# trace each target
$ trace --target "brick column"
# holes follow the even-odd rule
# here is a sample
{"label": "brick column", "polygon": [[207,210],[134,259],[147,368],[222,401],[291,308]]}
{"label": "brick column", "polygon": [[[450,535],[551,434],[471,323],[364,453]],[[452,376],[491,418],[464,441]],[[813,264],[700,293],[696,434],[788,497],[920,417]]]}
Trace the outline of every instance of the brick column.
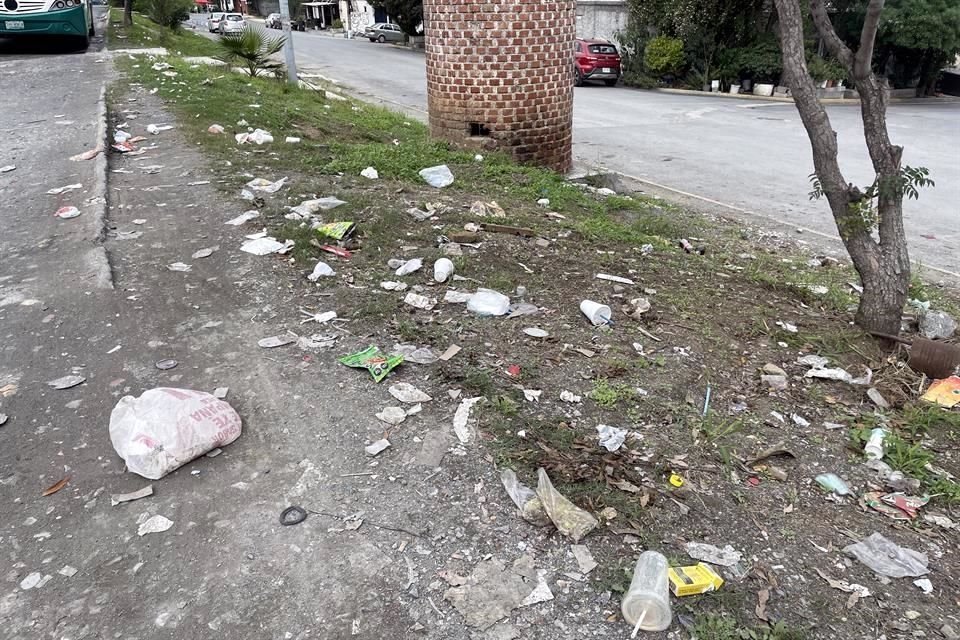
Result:
{"label": "brick column", "polygon": [[424,0],[427,84],[431,134],[465,146],[506,151],[520,162],[541,165],[563,172],[570,169],[572,162],[573,50],[575,34],[575,0]]}

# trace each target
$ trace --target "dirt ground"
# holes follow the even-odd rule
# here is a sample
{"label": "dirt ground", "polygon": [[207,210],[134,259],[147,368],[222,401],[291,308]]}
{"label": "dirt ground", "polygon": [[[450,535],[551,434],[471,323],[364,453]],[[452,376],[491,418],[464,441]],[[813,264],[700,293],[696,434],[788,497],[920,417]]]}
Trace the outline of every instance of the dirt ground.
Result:
{"label": "dirt ground", "polygon": [[[735,567],[714,567],[726,581],[716,592],[672,599],[673,626],[648,638],[738,639],[947,637],[960,627],[956,509],[960,416],[918,400],[926,381],[905,364],[903,351],[885,352],[852,325],[852,274],[797,238],[697,214],[615,184],[618,197],[597,191],[604,178],[542,193],[554,201],[538,205],[531,174],[516,172],[494,180],[483,163],[457,155],[457,186],[441,190],[387,172],[376,181],[327,166],[301,164],[283,136],[299,134],[313,158],[336,155],[337,133],[300,120],[297,129],[271,131],[278,141],[261,149],[196,134],[206,127],[175,94],[121,81],[113,93],[111,121],[141,135],[147,122],[175,124],[142,144],[160,146],[142,156],[111,155],[108,250],[122,306],[115,331],[134,336],[137,346],[122,368],[93,377],[102,397],[86,412],[79,437],[88,447],[67,488],[50,497],[25,499],[12,531],[10,592],[0,603],[0,621],[11,637],[150,637],[200,638],[219,631],[241,638],[623,638],[631,633],[619,606],[639,552],[657,549],[675,566],[693,565],[686,542],[731,545],[743,558]],[[215,458],[200,458],[154,484],[155,497],[111,508],[106,497],[148,484],[125,469],[108,444],[106,426],[113,399],[162,384],[204,389],[229,386],[228,400],[244,419],[244,434]],[[545,468],[558,490],[600,521],[583,541],[596,566],[554,528],[524,522],[499,481],[505,467],[535,488],[537,468]],[[937,493],[914,520],[897,522],[860,503],[857,497],[884,484],[863,462],[864,435],[880,424],[893,430],[886,462],[922,480],[922,493]],[[927,594],[909,578],[882,578],[842,550],[875,532],[928,557],[932,592]],[[428,348],[435,357],[457,344],[459,353],[431,364],[403,363],[378,385],[367,372],[338,365],[337,358],[374,344],[390,352],[399,344]],[[347,203],[316,218],[356,223],[346,259],[325,252],[308,221],[289,220],[289,206],[330,195]],[[531,314],[481,318],[443,297],[482,286],[499,291]],[[388,389],[406,381],[433,398],[395,427],[374,415],[397,402]],[[870,386],[810,378],[798,358],[818,354],[857,377],[870,368]],[[230,135],[242,118],[259,127],[252,101],[268,105],[268,89],[253,84],[220,119]],[[251,256],[238,250],[246,235],[262,230],[297,243],[288,255]],[[32,572],[51,573],[64,557],[82,573],[27,590],[14,588]],[[613,323],[594,328],[578,310],[584,298],[611,306]],[[240,199],[242,185],[256,177],[289,180],[275,193]],[[840,498],[821,489],[813,478],[830,471],[845,479],[855,495]],[[613,453],[598,446],[597,425],[627,429],[625,444]],[[477,398],[463,443],[453,429],[454,413],[466,398]],[[167,532],[136,537],[136,525],[157,513],[176,522]],[[530,236],[463,229],[482,222],[530,228]],[[436,284],[432,263],[449,255],[459,278]],[[281,527],[278,514],[292,504],[310,511],[303,524]],[[387,260],[422,258],[423,269],[397,277]],[[917,283],[916,294],[947,305],[951,293]],[[403,301],[411,291],[437,301],[431,310],[416,309]],[[318,259],[329,263],[337,275],[307,280]],[[261,216],[237,228],[223,223],[251,208]],[[290,337],[291,344],[266,350],[256,343],[269,336]],[[358,126],[377,113],[335,101],[332,110],[357,109]],[[374,458],[364,448],[383,437],[392,445]],[[179,360],[178,368],[159,372],[152,363],[164,357]],[[632,299],[647,298],[651,309],[634,319]],[[505,217],[482,215],[482,204],[496,200]],[[320,325],[308,316],[335,310],[339,319]],[[872,387],[893,406],[882,410],[866,394]],[[63,522],[45,507],[55,500],[70,514]],[[177,260],[194,265],[186,274],[165,268]],[[598,272],[628,278],[632,284],[597,279]],[[761,378],[783,372],[783,389]],[[57,534],[23,546],[40,529]],[[405,291],[384,290],[386,281],[406,283]],[[191,259],[195,250],[214,247],[210,257]],[[369,144],[393,145],[386,133]],[[410,208],[433,214],[419,221]],[[40,483],[59,479],[50,469]]]}

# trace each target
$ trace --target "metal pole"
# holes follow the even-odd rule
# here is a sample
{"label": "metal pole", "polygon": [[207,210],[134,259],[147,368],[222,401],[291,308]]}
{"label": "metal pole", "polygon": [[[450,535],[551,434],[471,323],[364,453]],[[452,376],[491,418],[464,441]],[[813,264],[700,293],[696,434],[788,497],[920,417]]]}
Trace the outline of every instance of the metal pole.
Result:
{"label": "metal pole", "polygon": [[299,82],[295,59],[293,38],[291,28],[289,6],[288,0],[280,0],[280,12],[283,32],[285,39],[284,51],[289,83],[298,86]]}
{"label": "metal pole", "polygon": [[352,26],[351,22],[352,6],[352,0],[347,0],[346,5],[347,9],[346,24],[346,30],[347,28],[346,36],[347,40],[352,38]]}

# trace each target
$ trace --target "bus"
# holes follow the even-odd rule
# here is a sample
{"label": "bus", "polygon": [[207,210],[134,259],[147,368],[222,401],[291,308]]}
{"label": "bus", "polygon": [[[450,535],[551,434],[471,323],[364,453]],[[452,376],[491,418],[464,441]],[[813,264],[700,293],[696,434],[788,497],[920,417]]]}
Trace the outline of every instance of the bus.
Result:
{"label": "bus", "polygon": [[0,0],[0,38],[8,37],[37,39],[51,37],[69,38],[81,49],[86,49],[94,32],[92,0]]}

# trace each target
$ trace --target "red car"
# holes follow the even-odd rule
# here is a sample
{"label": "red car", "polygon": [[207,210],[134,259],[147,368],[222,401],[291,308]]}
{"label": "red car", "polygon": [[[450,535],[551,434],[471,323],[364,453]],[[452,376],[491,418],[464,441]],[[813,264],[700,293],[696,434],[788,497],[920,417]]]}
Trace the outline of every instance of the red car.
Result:
{"label": "red car", "polygon": [[602,81],[608,86],[616,85],[621,75],[621,58],[615,45],[606,40],[592,39],[577,39],[575,43],[575,80],[576,86],[582,86],[586,80]]}

